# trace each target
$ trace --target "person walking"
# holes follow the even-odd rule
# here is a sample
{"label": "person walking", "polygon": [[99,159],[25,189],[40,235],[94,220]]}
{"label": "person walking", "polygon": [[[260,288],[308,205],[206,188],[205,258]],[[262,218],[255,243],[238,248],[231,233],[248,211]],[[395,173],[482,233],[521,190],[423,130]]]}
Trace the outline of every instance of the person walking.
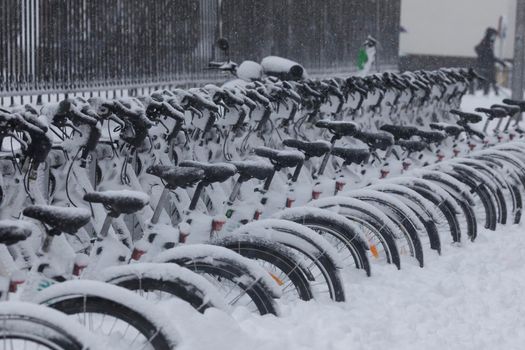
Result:
{"label": "person walking", "polygon": [[375,62],[377,46],[377,40],[369,35],[358,52],[357,65],[358,74],[361,76],[365,76],[371,71],[373,66]]}
{"label": "person walking", "polygon": [[496,82],[496,70],[495,65],[496,63],[501,64],[504,68],[506,65],[504,62],[496,57],[494,51],[494,43],[498,34],[497,30],[489,27],[486,31],[484,37],[479,44],[474,48],[477,55],[477,71],[486,79],[480,83],[485,95],[487,96],[492,86],[497,96],[499,92]]}

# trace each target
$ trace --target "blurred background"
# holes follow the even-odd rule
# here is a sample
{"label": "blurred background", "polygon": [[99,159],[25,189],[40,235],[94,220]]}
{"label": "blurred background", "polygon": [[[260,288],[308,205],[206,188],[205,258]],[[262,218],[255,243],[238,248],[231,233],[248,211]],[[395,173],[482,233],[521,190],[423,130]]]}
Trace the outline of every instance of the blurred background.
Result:
{"label": "blurred background", "polygon": [[[367,71],[431,69],[448,66],[476,66],[476,53],[474,48],[482,39],[487,27],[497,29],[497,39],[494,48],[496,57],[509,60],[507,66],[497,68],[498,83],[509,86],[517,0],[234,0],[0,0],[0,99],[23,95],[32,97],[53,93],[77,93],[103,91],[123,92],[138,89],[193,85],[224,80],[224,75],[205,69],[210,60],[229,59],[238,62],[249,59],[258,62],[267,55],[283,56],[302,63],[311,76],[328,75],[348,75],[362,68],[360,57],[376,56]],[[216,45],[218,38],[227,38],[230,48],[227,57]],[[373,52],[363,55],[364,48],[369,49],[365,42],[374,42]]]}
{"label": "blurred background", "polygon": [[[400,21],[401,25],[400,44],[400,70],[425,69],[433,69],[450,66],[476,66],[475,46],[481,41],[487,28],[492,27],[498,31],[494,48],[495,56],[503,60],[512,60],[514,53],[514,38],[516,11],[516,0],[402,0]],[[497,81],[507,87],[510,80],[510,63],[508,67],[498,67]]]}

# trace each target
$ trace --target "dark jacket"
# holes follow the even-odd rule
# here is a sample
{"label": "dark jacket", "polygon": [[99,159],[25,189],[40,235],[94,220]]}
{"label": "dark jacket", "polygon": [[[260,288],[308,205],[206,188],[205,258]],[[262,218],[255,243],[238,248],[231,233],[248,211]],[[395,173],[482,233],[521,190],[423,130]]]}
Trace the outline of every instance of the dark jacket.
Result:
{"label": "dark jacket", "polygon": [[497,32],[493,29],[489,28],[486,33],[483,39],[475,48],[477,56],[477,69],[481,75],[490,81],[495,81],[495,77],[496,73],[495,66],[496,63],[504,64],[501,60],[496,57],[494,53],[494,45],[493,41],[495,36]]}

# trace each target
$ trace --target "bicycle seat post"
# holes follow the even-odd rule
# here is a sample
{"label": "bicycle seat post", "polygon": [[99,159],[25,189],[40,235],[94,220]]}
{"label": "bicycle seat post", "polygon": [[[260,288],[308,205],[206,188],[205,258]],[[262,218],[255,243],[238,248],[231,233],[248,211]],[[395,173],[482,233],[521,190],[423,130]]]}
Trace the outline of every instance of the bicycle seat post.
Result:
{"label": "bicycle seat post", "polygon": [[54,235],[51,235],[46,227],[45,228],[46,235],[43,243],[41,247],[41,252],[44,254],[50,253],[49,252],[54,239]]}
{"label": "bicycle seat post", "polygon": [[291,180],[293,183],[297,182],[299,176],[301,171],[304,164],[304,161],[301,161],[296,167],[292,176]]}
{"label": "bicycle seat post", "polygon": [[236,182],[228,199],[228,205],[234,204],[233,203],[237,197],[240,191],[241,186],[244,181],[243,177],[241,175]]}
{"label": "bicycle seat post", "polygon": [[164,187],[163,191],[160,197],[152,217],[151,219],[151,223],[153,224],[157,224],[159,220],[162,210],[166,205],[169,198],[170,190],[166,187]]}
{"label": "bicycle seat post", "polygon": [[99,236],[100,238],[104,238],[107,237],[109,230],[109,229],[111,226],[113,219],[109,214],[107,214],[103,223],[103,225],[100,231]]}
{"label": "bicycle seat post", "polygon": [[196,207],[201,194],[203,190],[206,185],[205,181],[200,181],[202,182],[199,182],[196,188],[193,196],[190,203],[189,210],[190,211],[196,210],[195,209]]}
{"label": "bicycle seat post", "polygon": [[324,172],[328,163],[328,161],[331,155],[331,152],[337,140],[341,138],[339,135],[335,134],[334,134],[331,139],[330,143],[331,145],[330,152],[327,152],[324,156],[322,162],[318,171],[317,176],[323,175]]}

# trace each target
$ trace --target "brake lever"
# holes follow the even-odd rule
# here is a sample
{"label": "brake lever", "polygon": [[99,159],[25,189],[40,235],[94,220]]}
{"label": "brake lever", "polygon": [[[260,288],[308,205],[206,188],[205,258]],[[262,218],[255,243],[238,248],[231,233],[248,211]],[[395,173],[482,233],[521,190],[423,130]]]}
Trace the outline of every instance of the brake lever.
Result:
{"label": "brake lever", "polygon": [[159,120],[158,123],[160,124],[165,128],[166,132],[166,133],[170,133],[170,129],[164,124],[162,120]]}
{"label": "brake lever", "polygon": [[78,132],[81,138],[83,136],[82,132],[70,122],[69,121],[65,123],[64,126],[69,127],[72,129],[73,129],[74,132]]}
{"label": "brake lever", "polygon": [[199,117],[197,118],[202,118],[203,115],[201,111],[190,105],[189,107],[188,105],[188,109],[191,113],[193,118],[194,114],[195,114]]}
{"label": "brake lever", "polygon": [[215,104],[224,108],[225,113],[227,113],[231,110],[230,109],[223,101],[220,101]]}
{"label": "brake lever", "polygon": [[184,118],[184,112],[183,112],[176,108],[171,104],[167,102],[163,102],[162,105],[162,107],[166,109],[168,112],[166,116],[172,118],[176,120],[183,120]]}
{"label": "brake lever", "polygon": [[111,114],[107,119],[113,121],[118,124],[121,129],[125,127],[125,122],[117,116],[115,114]]}

